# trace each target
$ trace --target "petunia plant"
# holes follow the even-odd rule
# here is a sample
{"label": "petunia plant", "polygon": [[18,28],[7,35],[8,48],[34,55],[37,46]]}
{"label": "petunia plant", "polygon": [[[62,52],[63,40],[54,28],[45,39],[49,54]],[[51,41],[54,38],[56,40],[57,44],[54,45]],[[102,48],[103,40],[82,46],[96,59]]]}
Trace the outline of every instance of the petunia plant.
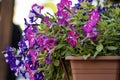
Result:
{"label": "petunia plant", "polygon": [[16,75],[18,75],[22,74],[24,78],[29,78],[29,80],[64,80],[71,79],[71,74],[67,74],[70,73],[69,65],[69,62],[68,62],[64,60],[65,56],[83,56],[84,60],[92,56],[94,57],[99,56],[109,56],[113,55],[115,56],[119,55],[120,57],[120,5],[118,4],[115,5],[109,4],[104,1],[102,6],[99,2],[98,0],[97,6],[92,5],[92,0],[78,0],[78,4],[77,2],[73,7],[72,5],[72,1],[68,0],[61,0],[57,5],[58,11],[54,14],[56,15],[51,15],[50,13],[42,14],[41,11],[44,10],[44,7],[37,4],[33,4],[32,8],[30,11],[29,16],[29,20],[25,19],[25,24],[26,28],[23,32],[23,37],[19,43],[19,49],[17,50],[9,46],[5,49],[7,49],[4,53],[6,60],[7,63],[10,64],[10,68],[14,71]]}

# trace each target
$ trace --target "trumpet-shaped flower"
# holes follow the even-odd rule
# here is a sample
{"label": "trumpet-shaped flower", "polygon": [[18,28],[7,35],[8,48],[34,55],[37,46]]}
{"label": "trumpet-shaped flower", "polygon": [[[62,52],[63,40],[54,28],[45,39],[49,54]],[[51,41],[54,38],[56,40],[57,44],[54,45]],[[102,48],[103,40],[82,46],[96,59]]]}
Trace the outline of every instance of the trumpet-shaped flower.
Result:
{"label": "trumpet-shaped flower", "polygon": [[78,40],[79,36],[78,38],[78,34],[74,31],[70,31],[67,36],[67,41],[72,47],[76,47]]}

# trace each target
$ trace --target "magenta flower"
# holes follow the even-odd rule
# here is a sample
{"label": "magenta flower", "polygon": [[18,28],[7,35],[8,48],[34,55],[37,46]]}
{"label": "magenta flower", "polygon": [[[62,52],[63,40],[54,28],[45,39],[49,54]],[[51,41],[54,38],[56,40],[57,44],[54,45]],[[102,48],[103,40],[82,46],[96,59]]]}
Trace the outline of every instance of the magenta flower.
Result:
{"label": "magenta flower", "polygon": [[29,64],[27,63],[24,64],[24,65],[26,68],[26,72],[29,73],[30,78],[28,79],[33,80],[34,80],[34,73],[30,68]]}
{"label": "magenta flower", "polygon": [[48,51],[52,49],[52,47],[53,49],[55,45],[56,46],[57,39],[53,38],[46,37],[48,36],[44,34],[40,36],[36,39],[36,40],[39,46],[40,46],[40,50],[47,50]]}
{"label": "magenta flower", "polygon": [[54,38],[46,38],[43,43],[43,49],[48,50],[48,51],[52,49],[52,47],[53,49],[55,45],[56,47],[56,41],[58,41]]}
{"label": "magenta flower", "polygon": [[98,22],[100,15],[99,16],[99,12],[96,8],[96,10],[94,10],[90,13],[89,17],[90,15],[90,21],[92,22],[93,26],[97,26],[96,25]]}
{"label": "magenta flower", "polygon": [[98,33],[95,27],[97,25],[100,15],[99,16],[99,11],[97,10],[92,10],[92,11],[89,16],[90,16],[90,18],[86,23],[83,27],[82,25],[82,29],[85,31],[86,37],[90,38],[95,40],[97,37]]}
{"label": "magenta flower", "polygon": [[78,35],[75,31],[70,31],[68,34],[67,38],[67,42],[73,47],[76,47],[78,40],[79,36]]}
{"label": "magenta flower", "polygon": [[61,2],[57,4],[58,10],[63,10],[63,6],[68,7],[66,8],[70,8],[72,4],[71,0],[61,0]]}
{"label": "magenta flower", "polygon": [[58,10],[57,14],[58,18],[58,23],[62,25],[62,26],[66,25],[66,27],[69,23],[69,20],[68,20],[71,16],[70,12],[69,12],[64,8],[67,7],[65,8],[70,8],[70,7],[72,4],[73,3],[69,0],[61,0],[61,2],[57,4]]}
{"label": "magenta flower", "polygon": [[90,33],[86,33],[87,38],[91,38],[92,40],[96,40],[98,33],[96,28],[92,28],[92,31]]}
{"label": "magenta flower", "polygon": [[31,60],[34,66],[35,64],[38,52],[35,50],[31,49],[30,48],[29,53],[31,57]]}
{"label": "magenta flower", "polygon": [[29,46],[32,47],[35,43],[35,37],[36,35],[33,29],[32,25],[29,26],[31,27],[28,27],[25,31],[25,37],[29,42]]}
{"label": "magenta flower", "polygon": [[87,24],[83,26],[82,29],[87,33],[92,32],[92,28],[93,28],[91,25],[91,23],[85,23]]}
{"label": "magenta flower", "polygon": [[40,46],[40,50],[45,50],[41,47],[43,47],[43,43],[46,38],[47,38],[47,35],[43,34],[43,35],[37,37],[36,40],[37,44]]}
{"label": "magenta flower", "polygon": [[44,22],[45,22],[47,27],[50,27],[50,21],[49,17],[44,17]]}

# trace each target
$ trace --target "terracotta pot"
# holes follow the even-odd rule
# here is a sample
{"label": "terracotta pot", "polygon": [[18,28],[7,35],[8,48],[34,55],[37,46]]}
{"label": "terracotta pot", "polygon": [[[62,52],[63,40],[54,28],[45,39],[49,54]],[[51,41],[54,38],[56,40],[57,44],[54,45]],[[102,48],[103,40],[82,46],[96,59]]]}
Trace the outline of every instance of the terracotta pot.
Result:
{"label": "terracotta pot", "polygon": [[94,59],[93,57],[92,57],[87,60],[85,60],[81,57],[68,56],[67,55],[66,60],[70,60],[72,72],[73,80],[120,80],[119,76],[120,77],[119,71],[120,73],[120,56],[100,56]]}

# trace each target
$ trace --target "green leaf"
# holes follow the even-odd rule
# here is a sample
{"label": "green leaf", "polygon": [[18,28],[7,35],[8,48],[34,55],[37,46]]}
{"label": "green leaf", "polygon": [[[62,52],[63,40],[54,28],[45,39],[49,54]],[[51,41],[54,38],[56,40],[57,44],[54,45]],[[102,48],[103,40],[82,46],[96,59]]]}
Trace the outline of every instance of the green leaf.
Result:
{"label": "green leaf", "polygon": [[67,48],[69,52],[74,53],[74,48],[70,46],[65,47]]}
{"label": "green leaf", "polygon": [[46,60],[43,58],[45,57],[40,57],[42,58],[37,58],[38,61]]}
{"label": "green leaf", "polygon": [[70,51],[66,51],[65,56],[71,56],[72,54],[72,52]]}
{"label": "green leaf", "polygon": [[79,23],[79,21],[75,21],[77,20],[74,21],[70,23],[74,25],[80,24]]}
{"label": "green leaf", "polygon": [[90,54],[86,54],[88,55],[83,55],[83,58],[86,60],[92,55]]}
{"label": "green leaf", "polygon": [[54,64],[55,66],[59,66],[60,62],[59,60],[54,60]]}
{"label": "green leaf", "polygon": [[102,17],[106,19],[109,19],[109,17],[104,15],[105,14],[101,14]]}
{"label": "green leaf", "polygon": [[66,27],[64,28],[68,31],[72,30],[68,27]]}
{"label": "green leaf", "polygon": [[109,19],[110,20],[107,20],[105,21],[110,23],[114,21],[111,19],[112,20]]}
{"label": "green leaf", "polygon": [[62,37],[62,41],[63,40],[66,38],[66,34],[65,33]]}
{"label": "green leaf", "polygon": [[63,56],[69,51],[67,50],[66,50],[62,52],[61,55]]}
{"label": "green leaf", "polygon": [[100,23],[100,27],[102,25],[104,27],[108,26],[106,25],[108,24],[104,21],[101,21]]}
{"label": "green leaf", "polygon": [[104,45],[101,44],[97,45],[96,49],[99,53],[100,52],[103,50],[103,46]]}
{"label": "green leaf", "polygon": [[64,45],[65,44],[60,44],[56,46],[55,49],[57,50],[63,47]]}
{"label": "green leaf", "polygon": [[120,13],[119,8],[116,8],[115,11],[116,16],[118,16]]}
{"label": "green leaf", "polygon": [[114,27],[118,25],[116,23],[112,23],[107,26],[112,27]]}
{"label": "green leaf", "polygon": [[114,50],[119,49],[117,47],[113,46],[107,46],[105,47],[109,50]]}
{"label": "green leaf", "polygon": [[99,53],[100,52],[96,51],[93,57],[95,58]]}

